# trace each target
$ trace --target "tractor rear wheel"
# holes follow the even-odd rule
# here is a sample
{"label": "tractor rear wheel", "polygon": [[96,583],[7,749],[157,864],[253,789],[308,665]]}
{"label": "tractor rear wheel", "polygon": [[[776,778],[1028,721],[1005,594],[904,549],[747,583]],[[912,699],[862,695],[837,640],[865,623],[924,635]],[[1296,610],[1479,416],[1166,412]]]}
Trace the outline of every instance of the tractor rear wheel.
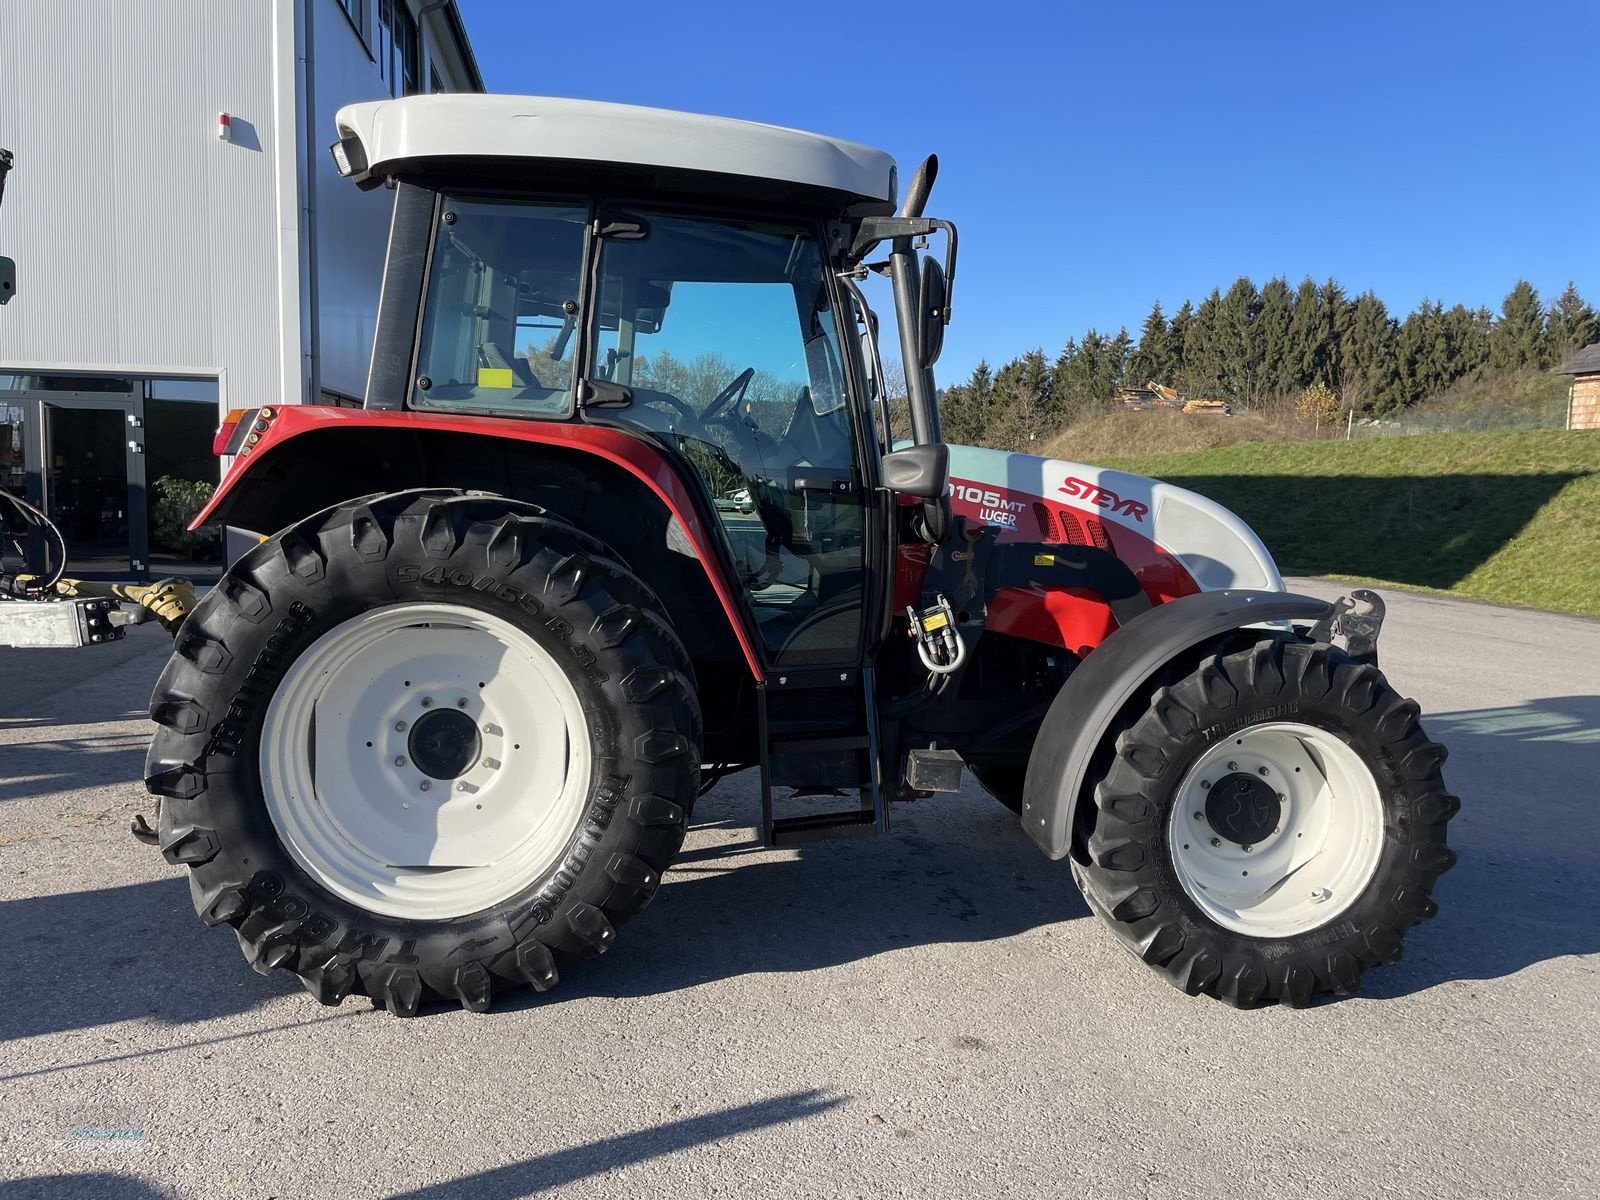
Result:
{"label": "tractor rear wheel", "polygon": [[432,491],[369,498],[329,509],[273,537],[244,556],[189,617],[151,703],[157,730],[148,755],[147,784],[161,799],[160,844],[168,861],[189,866],[192,897],[205,923],[231,925],[256,970],[289,969],[325,1004],[360,993],[403,1016],[434,995],[482,1011],[495,991],[521,984],[548,989],[568,962],[609,950],[617,927],[646,907],[682,838],[698,782],[701,721],[687,657],[654,596],[604,545],[535,507],[488,496]]}
{"label": "tractor rear wheel", "polygon": [[1359,663],[1330,645],[1274,637],[1225,656],[1209,656],[1189,675],[1157,690],[1116,741],[1110,763],[1094,789],[1093,829],[1073,870],[1088,900],[1136,955],[1189,994],[1210,994],[1242,1008],[1270,998],[1301,1006],[1322,992],[1352,993],[1366,967],[1399,960],[1406,929],[1438,911],[1430,895],[1435,879],[1456,860],[1446,844],[1446,825],[1460,806],[1439,775],[1445,748],[1426,739],[1415,702],[1398,697],[1374,665]]}

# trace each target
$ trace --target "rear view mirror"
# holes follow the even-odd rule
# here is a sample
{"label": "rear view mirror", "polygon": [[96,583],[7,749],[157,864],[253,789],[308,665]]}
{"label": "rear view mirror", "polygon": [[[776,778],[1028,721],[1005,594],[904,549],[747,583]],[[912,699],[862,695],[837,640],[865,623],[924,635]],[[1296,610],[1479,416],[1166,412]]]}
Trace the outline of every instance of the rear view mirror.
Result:
{"label": "rear view mirror", "polygon": [[940,499],[947,493],[949,484],[949,447],[942,443],[929,443],[910,447],[884,455],[881,461],[883,485],[896,493],[927,499]]}
{"label": "rear view mirror", "polygon": [[944,270],[938,260],[930,256],[923,258],[919,300],[919,338],[920,364],[924,369],[932,367],[937,361],[942,350],[948,297]]}

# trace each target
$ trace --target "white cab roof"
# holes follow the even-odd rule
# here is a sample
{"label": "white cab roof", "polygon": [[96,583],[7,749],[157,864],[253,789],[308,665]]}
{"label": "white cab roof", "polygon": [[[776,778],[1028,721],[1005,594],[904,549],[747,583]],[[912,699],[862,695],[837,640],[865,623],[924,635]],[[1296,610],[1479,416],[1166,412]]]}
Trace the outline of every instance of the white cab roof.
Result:
{"label": "white cab roof", "polygon": [[362,144],[371,176],[383,176],[389,164],[438,157],[527,158],[608,162],[785,181],[893,204],[897,193],[895,163],[889,155],[866,146],[806,132],[739,120],[612,103],[554,98],[472,94],[444,94],[353,104],[338,110],[339,137],[357,136]]}

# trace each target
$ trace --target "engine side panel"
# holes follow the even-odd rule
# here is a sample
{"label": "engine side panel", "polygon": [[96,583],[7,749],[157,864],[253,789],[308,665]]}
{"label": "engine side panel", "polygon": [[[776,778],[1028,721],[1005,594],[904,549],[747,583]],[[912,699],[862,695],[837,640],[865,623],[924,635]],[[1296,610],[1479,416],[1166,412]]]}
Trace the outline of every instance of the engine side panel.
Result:
{"label": "engine side panel", "polygon": [[[1283,591],[1283,583],[1270,553],[1243,521],[1220,505],[1193,492],[1147,478],[1080,463],[983,448],[951,446],[952,511],[972,525],[995,528],[1000,541],[1093,546],[1113,553],[1131,569],[1153,606],[1199,592],[1232,589]],[[1096,646],[1118,626],[1107,605],[1091,592],[1070,588],[1006,589],[993,599],[991,629],[1060,646],[1081,655]],[[896,601],[915,604],[920,581],[915,562],[903,557]]]}

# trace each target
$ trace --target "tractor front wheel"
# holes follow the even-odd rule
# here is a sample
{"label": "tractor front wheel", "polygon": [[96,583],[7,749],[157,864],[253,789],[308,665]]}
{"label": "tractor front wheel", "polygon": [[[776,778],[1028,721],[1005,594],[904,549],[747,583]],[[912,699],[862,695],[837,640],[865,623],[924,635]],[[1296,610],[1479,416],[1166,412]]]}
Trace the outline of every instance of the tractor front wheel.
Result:
{"label": "tractor front wheel", "polygon": [[1446,825],[1460,806],[1439,775],[1445,749],[1425,738],[1414,702],[1398,697],[1378,670],[1326,645],[1273,636],[1237,652],[1207,658],[1188,676],[1154,691],[1145,709],[1116,740],[1114,754],[1094,789],[1093,826],[1074,871],[1087,899],[1138,957],[1190,994],[1209,994],[1241,1007],[1272,998],[1300,1006],[1322,992],[1352,993],[1367,967],[1399,960],[1405,931],[1438,911],[1430,895],[1435,879],[1455,861],[1446,844]]}
{"label": "tractor front wheel", "polygon": [[188,866],[194,906],[205,923],[230,925],[256,970],[289,969],[325,1004],[362,992],[397,1014],[410,1015],[431,995],[481,1011],[496,991],[523,984],[546,990],[569,962],[610,949],[618,927],[645,907],[682,839],[698,781],[700,718],[687,657],[653,595],[604,545],[538,509],[495,497],[415,491],[353,502],[309,518],[250,551],[189,616],[153,698],[148,787],[161,798],[160,844],[169,861]]}

